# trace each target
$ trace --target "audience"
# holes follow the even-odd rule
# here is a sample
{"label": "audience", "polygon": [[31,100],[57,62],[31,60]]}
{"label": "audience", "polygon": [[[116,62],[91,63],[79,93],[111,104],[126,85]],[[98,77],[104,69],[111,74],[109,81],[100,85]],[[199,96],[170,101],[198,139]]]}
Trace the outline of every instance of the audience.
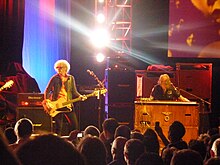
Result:
{"label": "audience", "polygon": [[4,130],[4,134],[8,142],[8,144],[12,144],[16,142],[17,141],[17,137],[14,131],[14,128],[12,127],[8,127]]}
{"label": "audience", "polygon": [[104,144],[106,148],[107,154],[107,163],[111,162],[112,161],[111,148],[112,143],[114,139],[115,129],[116,131],[116,129],[119,125],[117,120],[113,118],[109,118],[105,120],[102,125],[103,131],[100,135],[100,137],[99,137]]}
{"label": "audience", "polygon": [[214,135],[219,134],[219,129],[215,127],[213,128],[208,129],[207,133],[210,137]]}
{"label": "audience", "polygon": [[210,152],[211,157],[219,157],[220,155],[220,138],[218,138],[213,142]]}
{"label": "audience", "polygon": [[16,122],[14,129],[15,133],[17,137],[17,141],[14,143],[9,145],[9,147],[13,150],[15,150],[18,146],[23,144],[24,143],[29,140],[33,132],[34,128],[33,129],[33,124],[31,120],[27,118],[22,118]]}
{"label": "audience", "polygon": [[0,130],[0,162],[1,162],[0,164],[5,165],[19,165],[21,164],[19,160],[20,159],[17,159],[16,155],[13,155],[15,154],[10,151],[12,150],[9,150],[7,140],[3,133],[1,129]]}
{"label": "audience", "polygon": [[170,165],[203,165],[203,160],[200,154],[196,151],[189,149],[182,149],[176,152],[175,153],[172,158],[171,161]]}
{"label": "audience", "polygon": [[[6,164],[20,164],[24,165],[29,164],[40,164],[44,165],[49,164],[57,165],[55,164],[104,165],[142,165],[146,164],[157,165],[203,165],[212,165],[219,164],[220,160],[220,135],[215,129],[211,129],[206,133],[202,134],[196,139],[191,139],[188,144],[184,141],[182,139],[185,134],[185,128],[181,122],[175,121],[170,125],[168,133],[168,140],[164,135],[161,127],[159,126],[155,127],[155,131],[151,128],[147,128],[143,135],[140,131],[136,130],[131,131],[129,127],[125,125],[119,125],[116,119],[112,118],[107,119],[103,122],[102,127],[103,130],[101,134],[97,127],[92,125],[87,126],[83,131],[75,130],[70,133],[69,136],[63,137],[58,135],[46,134],[40,134],[37,136],[33,136],[33,126],[32,121],[26,118],[23,118],[17,121],[14,128],[10,127],[6,128],[2,134],[5,135],[1,140],[0,145],[1,145],[0,158]],[[165,146],[162,151],[161,156],[159,155],[160,147],[158,136],[160,137]],[[77,137],[78,133],[83,133],[83,137]]]}
{"label": "audience", "polygon": [[[182,139],[185,134],[185,129],[184,125],[180,122],[178,121],[174,121],[170,126],[168,132],[168,140],[163,133],[162,128],[160,126],[156,126],[155,129],[158,135],[161,139],[165,146],[165,148],[175,147],[176,148],[179,150],[183,149],[187,149],[188,147],[187,143]],[[163,152],[164,148],[162,151]]]}
{"label": "audience", "polygon": [[200,154],[203,159],[204,160],[205,160],[206,152],[206,146],[203,141],[202,141],[191,139],[188,144],[188,148],[196,151]]}
{"label": "audience", "polygon": [[120,125],[116,128],[114,138],[118,137],[119,136],[125,137],[128,141],[130,139],[131,131],[129,127],[125,125]]}
{"label": "audience", "polygon": [[152,129],[151,128],[147,128],[147,129],[144,133],[144,144],[146,152],[151,152],[155,153],[159,155],[160,146],[156,132]]}
{"label": "audience", "polygon": [[147,153],[143,153],[136,161],[135,165],[164,165],[163,162],[162,158],[157,154],[152,152],[145,152]]}
{"label": "audience", "polygon": [[88,165],[106,165],[106,149],[103,143],[99,138],[95,136],[88,135],[81,139],[78,145],[78,150],[84,157],[87,164]]}
{"label": "audience", "polygon": [[78,136],[77,138],[78,133],[80,133],[80,131],[78,130],[72,130],[69,134],[68,136],[62,136],[63,139],[67,139],[69,141],[75,146],[78,144],[79,140]]}
{"label": "audience", "polygon": [[161,155],[164,165],[170,165],[171,160],[174,154],[177,150],[175,147],[171,147],[169,148],[165,148],[163,151],[162,155]]}
{"label": "audience", "polygon": [[142,141],[143,143],[144,139],[144,135],[137,131],[131,131],[131,135],[130,138],[133,139],[138,139]]}
{"label": "audience", "polygon": [[108,164],[109,165],[126,165],[126,163],[124,159],[124,147],[127,140],[125,137],[119,136],[118,137],[117,136],[113,142],[111,150],[111,154],[112,154],[113,161]]}
{"label": "audience", "polygon": [[69,165],[74,164],[81,165],[85,165],[84,159],[77,149],[75,148],[73,144],[66,140],[58,136],[50,134],[41,135],[31,140],[32,139],[29,140],[25,143],[17,148],[16,153],[18,157],[23,165]]}
{"label": "audience", "polygon": [[220,138],[220,134],[212,134],[214,135],[210,136],[210,139],[207,146],[206,156],[205,160],[209,160],[207,159],[211,158],[211,151],[212,153],[211,149],[213,144],[216,139]]}
{"label": "audience", "polygon": [[89,135],[90,135],[98,137],[100,136],[100,132],[98,128],[96,126],[90,125],[86,127],[84,131],[84,136]]}
{"label": "audience", "polygon": [[206,165],[220,165],[220,157],[214,157],[216,158],[213,157],[209,159],[203,164]]}
{"label": "audience", "polygon": [[132,139],[128,140],[125,144],[124,149],[124,158],[127,164],[128,165],[134,165],[136,161],[139,157],[141,155],[145,152],[145,150],[143,142],[137,139]]}

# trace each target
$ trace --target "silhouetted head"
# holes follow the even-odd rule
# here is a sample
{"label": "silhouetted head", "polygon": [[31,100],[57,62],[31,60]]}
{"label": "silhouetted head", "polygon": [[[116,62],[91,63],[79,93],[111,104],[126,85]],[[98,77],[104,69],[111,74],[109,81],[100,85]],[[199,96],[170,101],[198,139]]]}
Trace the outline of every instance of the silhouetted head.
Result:
{"label": "silhouetted head", "polygon": [[183,149],[178,151],[176,151],[171,160],[171,165],[203,165],[203,160],[200,154],[197,152],[193,150],[189,149]]}
{"label": "silhouetted head", "polygon": [[129,127],[125,125],[120,125],[116,128],[114,138],[118,137],[119,136],[125,137],[128,141],[130,138],[131,131]]}
{"label": "silhouetted head", "polygon": [[168,134],[169,138],[171,141],[172,142],[178,141],[182,139],[185,134],[185,129],[184,125],[180,122],[179,121],[175,121],[170,125]]}
{"label": "silhouetted head", "polygon": [[16,153],[22,164],[25,165],[31,164],[34,165],[50,165],[48,164],[55,165],[61,165],[59,164],[66,165],[74,164],[81,165],[85,165],[84,159],[77,149],[74,147],[72,143],[66,140],[61,138],[61,137],[50,134],[46,134],[48,135],[42,135],[37,137],[32,140],[30,140],[25,143],[19,147]]}
{"label": "silhouetted head", "polygon": [[30,119],[26,118],[22,118],[16,122],[14,129],[16,135],[18,139],[25,138],[31,136],[31,134],[32,134],[34,130],[32,121]]}
{"label": "silhouetted head", "polygon": [[127,164],[134,164],[138,157],[145,152],[145,150],[143,142],[137,139],[132,139],[128,140],[125,144],[124,149],[124,158]]}
{"label": "silhouetted head", "polygon": [[188,144],[188,148],[196,151],[199,152],[203,159],[204,161],[206,154],[206,150],[207,152],[206,147],[206,146],[203,141],[195,140],[191,139]]}
{"label": "silhouetted head", "polygon": [[149,128],[145,131],[144,136],[144,138],[143,143],[144,141],[145,150],[148,152],[153,152],[159,155],[159,149],[160,147],[158,138],[156,133],[153,129]]}
{"label": "silhouetted head", "polygon": [[17,137],[14,131],[14,128],[13,127],[9,127],[4,130],[4,134],[9,144],[12,144],[16,142],[17,141]]}
{"label": "silhouetted head", "polygon": [[94,136],[84,136],[86,137],[82,138],[78,145],[78,150],[84,157],[87,163],[87,164],[92,165],[106,165],[106,149],[103,143],[98,137]]}
{"label": "silhouetted head", "polygon": [[152,165],[163,165],[163,161],[162,159],[158,154],[150,152],[145,152],[147,153],[143,153],[136,161],[135,165],[149,165],[147,164]]}
{"label": "silhouetted head", "polygon": [[120,159],[124,160],[124,146],[127,140],[125,137],[119,136],[115,138],[112,144],[111,151],[111,155],[112,153],[113,160]]}
{"label": "silhouetted head", "polygon": [[109,118],[105,120],[102,125],[103,131],[106,139],[108,140],[110,139],[114,139],[114,137],[115,131],[118,126],[119,125],[117,120],[114,118]]}
{"label": "silhouetted head", "polygon": [[96,127],[92,125],[88,126],[87,126],[84,131],[84,134],[85,136],[90,134],[90,135],[99,137],[100,133],[99,129]]}
{"label": "silhouetted head", "polygon": [[133,139],[138,139],[142,141],[144,140],[144,136],[145,135],[141,134],[141,132],[134,131],[130,133],[132,134],[131,135],[130,138]]}

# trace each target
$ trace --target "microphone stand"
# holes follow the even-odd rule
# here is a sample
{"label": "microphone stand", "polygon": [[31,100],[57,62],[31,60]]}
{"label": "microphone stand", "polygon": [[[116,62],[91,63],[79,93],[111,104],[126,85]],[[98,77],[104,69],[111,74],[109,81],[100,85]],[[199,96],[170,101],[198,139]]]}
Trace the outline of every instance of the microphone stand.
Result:
{"label": "microphone stand", "polygon": [[[102,128],[101,124],[102,126],[101,119],[101,98],[100,100],[101,91],[99,91],[97,98],[99,100],[98,105],[98,126],[100,131]],[[94,77],[94,79],[98,82],[98,86],[102,88],[106,88],[104,87],[104,83],[100,81],[98,77],[95,75],[93,71],[87,70],[88,73],[93,77]]]}
{"label": "microphone stand", "polygon": [[[202,112],[206,111],[204,110],[205,108],[205,103],[209,105],[210,107],[211,103],[205,100],[200,97],[189,92],[183,89],[179,88],[177,89],[181,92],[182,91],[187,94],[193,96],[195,98],[199,99],[201,101],[202,105]],[[201,105],[200,106],[201,108]]]}

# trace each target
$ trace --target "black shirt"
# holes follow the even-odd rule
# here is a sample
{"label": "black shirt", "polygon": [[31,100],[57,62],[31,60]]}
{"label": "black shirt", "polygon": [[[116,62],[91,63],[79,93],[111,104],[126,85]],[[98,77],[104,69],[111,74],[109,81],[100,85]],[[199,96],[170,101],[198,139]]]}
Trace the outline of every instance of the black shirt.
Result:
{"label": "black shirt", "polygon": [[165,91],[165,94],[162,88],[159,84],[158,84],[154,86],[152,90],[151,95],[154,99],[155,100],[177,100],[179,98],[180,94],[181,93],[172,86]]}

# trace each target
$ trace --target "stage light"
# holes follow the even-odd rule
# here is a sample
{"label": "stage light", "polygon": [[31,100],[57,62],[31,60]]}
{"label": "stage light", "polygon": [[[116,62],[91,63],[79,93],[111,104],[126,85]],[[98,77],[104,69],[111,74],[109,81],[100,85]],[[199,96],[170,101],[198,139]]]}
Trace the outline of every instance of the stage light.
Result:
{"label": "stage light", "polygon": [[108,32],[104,29],[99,29],[95,30],[91,36],[91,38],[90,38],[92,43],[95,47],[100,48],[106,47],[109,43],[110,41],[110,37]]}
{"label": "stage light", "polygon": [[98,62],[103,62],[105,58],[104,54],[102,53],[98,53],[96,56],[97,63]]}
{"label": "stage light", "polygon": [[99,13],[96,18],[97,22],[101,24],[102,23],[104,23],[105,19],[105,17],[103,13]]}
{"label": "stage light", "polygon": [[98,0],[99,3],[103,3],[105,1],[103,0]]}

